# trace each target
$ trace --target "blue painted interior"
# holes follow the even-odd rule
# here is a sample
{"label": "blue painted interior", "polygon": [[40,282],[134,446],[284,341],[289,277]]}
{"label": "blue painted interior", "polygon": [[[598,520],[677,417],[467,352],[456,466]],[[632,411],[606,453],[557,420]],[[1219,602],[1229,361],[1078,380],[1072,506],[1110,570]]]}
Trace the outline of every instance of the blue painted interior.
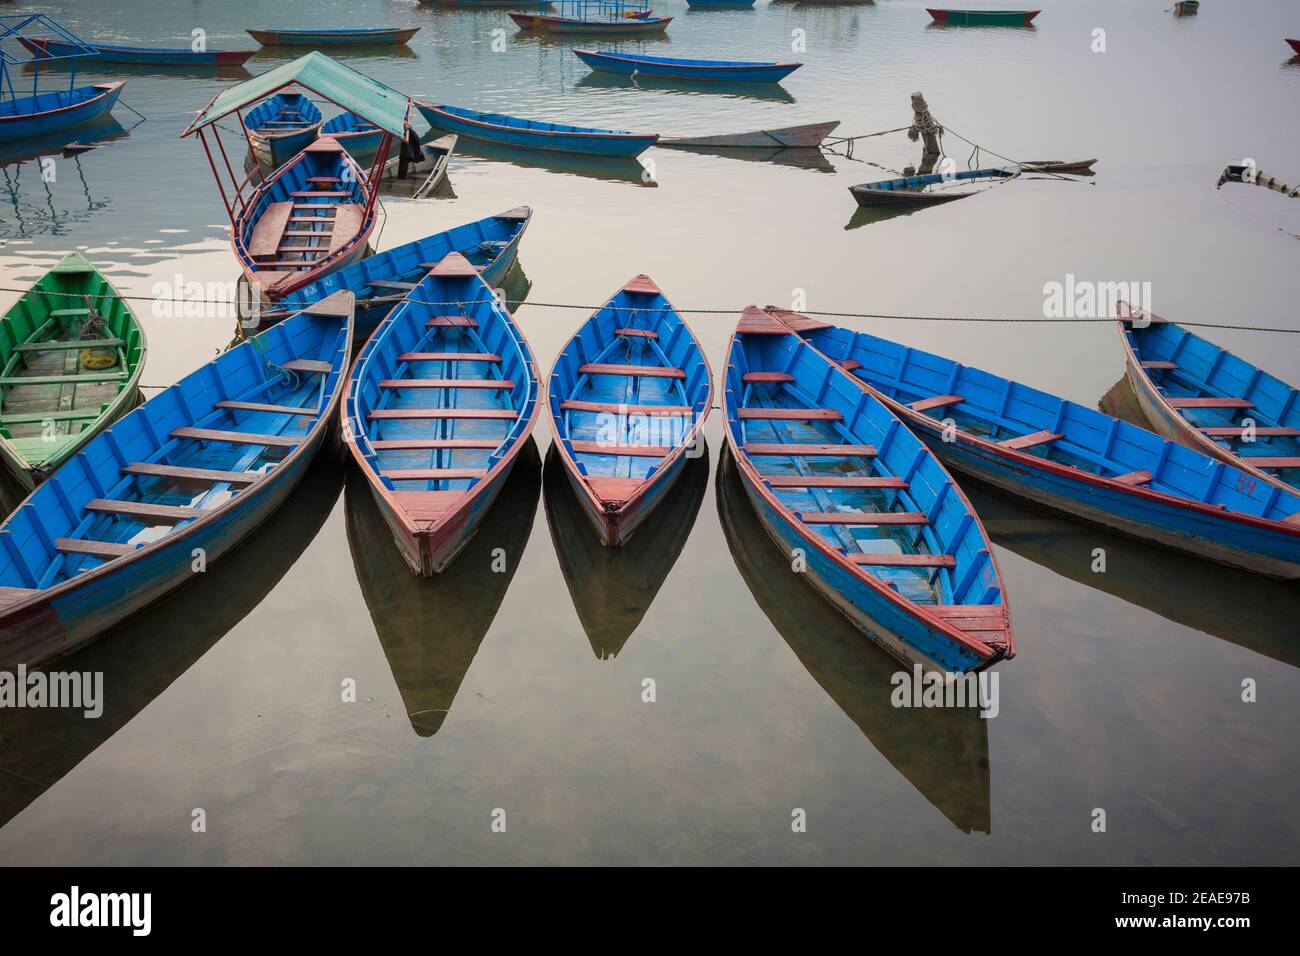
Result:
{"label": "blue painted interior", "polygon": [[[684,321],[663,295],[622,290],[580,328],[558,356],[547,390],[558,441],[564,441],[582,475],[646,479],[654,474],[664,458],[611,454],[573,453],[571,441],[589,441],[612,445],[651,445],[675,448],[684,443],[694,424],[708,412],[710,377],[706,359]],[[561,402],[568,400],[618,404],[691,407],[691,415],[614,415],[587,411],[561,410]],[[605,374],[592,375],[578,371],[585,364],[622,364],[677,369],[685,373],[685,379]],[[614,334],[622,328],[655,331],[657,339]]]}
{"label": "blue painted interior", "polygon": [[[169,522],[86,510],[85,505],[96,498],[213,510],[237,495],[237,488],[226,482],[124,475],[121,468],[135,462],[249,473],[270,473],[292,449],[170,437],[174,429],[187,426],[224,431],[301,437],[309,434],[339,383],[347,358],[347,333],[339,319],[300,314],[228,351],[161,392],[103,432],[41,485],[0,527],[0,586],[46,589],[104,563],[102,558],[58,551],[54,540],[64,538],[143,545],[164,537],[194,519]],[[305,408],[303,415],[215,408],[216,401],[229,400]],[[321,360],[332,365],[328,374],[287,371],[280,366],[293,359]]]}

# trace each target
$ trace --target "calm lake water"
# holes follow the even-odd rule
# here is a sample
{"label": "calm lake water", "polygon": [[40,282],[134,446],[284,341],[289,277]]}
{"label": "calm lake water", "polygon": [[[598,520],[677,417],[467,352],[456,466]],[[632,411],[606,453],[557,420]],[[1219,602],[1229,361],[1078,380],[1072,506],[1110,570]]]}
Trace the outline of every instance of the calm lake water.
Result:
{"label": "calm lake water", "polygon": [[[553,461],[544,422],[482,532],[446,575],[428,582],[407,575],[358,476],[324,460],[285,508],[238,552],[153,611],[63,665],[105,672],[106,712],[97,722],[62,712],[0,711],[0,864],[710,863],[1286,863],[1300,851],[1300,591],[1126,542],[973,489],[1006,577],[1020,653],[999,667],[998,716],[892,709],[888,677],[898,668],[793,576],[758,525],[724,456],[719,412],[706,427],[709,450],[626,553],[603,553],[583,526]],[[1222,165],[1245,154],[1286,181],[1300,181],[1299,69],[1282,40],[1300,33],[1292,0],[1206,2],[1198,17],[1174,18],[1159,0],[1044,1],[1036,30],[932,29],[920,1],[693,12],[680,0],[654,4],[675,17],[666,40],[621,42],[618,47],[662,55],[804,60],[778,92],[705,92],[592,81],[567,44],[517,34],[504,11],[444,12],[400,0],[50,1],[40,7],[93,40],[181,47],[201,27],[214,47],[249,47],[245,26],[421,25],[409,49],[346,55],[345,62],[416,97],[539,118],[684,136],[841,119],[845,136],[907,126],[911,91],[923,90],[960,165],[972,150],[957,135],[1014,159],[1100,157],[1092,180],[1019,179],[967,200],[884,221],[863,223],[846,188],[917,162],[920,150],[899,133],[864,141],[819,169],[652,149],[639,167],[548,166],[459,152],[450,169],[456,199],[387,202],[379,249],[522,204],[536,209],[519,258],[531,300],[517,314],[544,369],[590,310],[537,308],[536,302],[596,306],[636,272],[649,273],[684,310],[789,303],[803,289],[809,309],[929,316],[1042,316],[1044,283],[1078,279],[1151,282],[1154,310],[1174,320],[1291,327],[1295,319],[1300,203],[1250,187],[1213,188]],[[129,133],[76,159],[57,158],[50,184],[35,161],[0,167],[0,303],[6,304],[68,250],[82,250],[128,295],[155,296],[176,284],[235,281],[223,210],[198,143],[177,136],[197,109],[244,74],[159,76],[142,69],[128,79],[116,118]],[[1109,324],[1010,325],[857,319],[850,324],[1127,415],[1119,340]],[[145,383],[168,385],[230,342],[231,316],[176,317],[138,302],[151,344]],[[1296,336],[1210,330],[1214,339],[1289,381],[1300,382]],[[736,316],[690,317],[716,371]],[[266,50],[247,63],[251,75],[288,61]],[[490,572],[493,548],[507,550],[507,574]],[[1090,571],[1095,547],[1107,549],[1107,573]],[[792,809],[807,811],[807,833],[791,832]],[[1245,678],[1258,682],[1258,703],[1240,701]],[[1107,833],[1091,832],[1093,808],[1106,809]],[[190,831],[194,808],[206,811],[206,833]],[[356,680],[358,702],[341,702],[344,680]],[[657,701],[642,702],[643,680],[655,680]]]}

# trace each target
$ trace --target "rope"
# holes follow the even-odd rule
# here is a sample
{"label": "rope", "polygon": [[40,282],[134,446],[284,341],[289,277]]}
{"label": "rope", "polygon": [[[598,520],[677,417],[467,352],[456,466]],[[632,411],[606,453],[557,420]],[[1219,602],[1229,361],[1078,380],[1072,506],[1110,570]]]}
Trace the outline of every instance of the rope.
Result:
{"label": "rope", "polygon": [[[953,316],[813,310],[803,309],[798,314],[823,317],[936,322],[1033,324],[1068,324],[1113,323],[1114,317],[1088,318],[1075,317],[1065,318],[1018,317],[1010,316]],[[1300,334],[1300,328],[1286,328],[1183,321],[1180,326],[1243,331]],[[561,303],[526,301],[518,303],[518,307],[525,307],[595,312],[603,308],[605,304]],[[702,315],[739,315],[747,306],[726,308],[675,308],[679,314]],[[415,304],[437,307],[465,307],[478,300],[455,300],[435,301],[409,298],[405,299]],[[235,301],[207,299],[182,299],[186,303],[215,305],[230,308],[238,306]],[[124,301],[155,302],[159,297],[117,294],[115,298]],[[620,307],[632,313],[658,314],[663,309],[653,308]],[[74,297],[81,294],[50,291],[44,295]],[[26,293],[31,290],[0,287],[0,292]]]}
{"label": "rope", "polygon": [[[1068,182],[1079,182],[1075,178],[1059,174],[1047,169],[1008,157],[986,147],[981,146],[948,127],[946,131],[974,148],[971,156],[977,156],[981,150],[1014,165],[1020,166],[1041,174],[1046,175]],[[1088,183],[1088,185],[1095,185],[1095,183]]]}

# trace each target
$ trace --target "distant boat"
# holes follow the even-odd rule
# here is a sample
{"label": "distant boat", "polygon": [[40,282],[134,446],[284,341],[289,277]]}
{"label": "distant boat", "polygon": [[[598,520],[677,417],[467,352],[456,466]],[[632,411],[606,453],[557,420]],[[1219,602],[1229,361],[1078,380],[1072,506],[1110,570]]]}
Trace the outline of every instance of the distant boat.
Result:
{"label": "distant boat", "polygon": [[344,112],[325,122],[320,128],[320,134],[334,137],[352,156],[360,161],[373,158],[385,135],[385,131],[351,112]]}
{"label": "distant boat", "polygon": [[29,50],[36,54],[66,57],[76,57],[102,63],[135,64],[166,66],[236,66],[244,63],[257,52],[253,50],[214,50],[196,51],[186,48],[156,48],[120,46],[94,43],[94,54],[84,54],[77,45],[46,38],[30,38],[24,37],[19,40]]}
{"label": "distant boat", "polygon": [[415,101],[415,105],[430,125],[468,137],[515,147],[613,157],[634,157],[656,143],[658,136],[529,120],[501,114],[486,113],[457,107]]}
{"label": "distant boat", "polygon": [[869,637],[901,660],[949,672],[975,671],[1015,655],[1015,648],[1002,580],[994,552],[973,509],[938,459],[868,390],[792,331],[793,318],[751,307],[743,314],[727,351],[725,400],[726,438],[747,494],[776,549],[793,563],[791,574],[807,581]]}
{"label": "distant boat", "polygon": [[1028,161],[1018,164],[1021,170],[1029,172],[1047,172],[1067,174],[1090,174],[1098,159],[1092,159],[1072,161],[1052,160]]}
{"label": "distant boat", "polygon": [[343,407],[343,432],[352,457],[368,480],[375,500],[410,571],[428,578],[445,570],[468,543],[500,491],[540,412],[540,388],[533,355],[511,315],[468,260],[454,252],[441,261],[382,323],[355,361]]}
{"label": "distant boat", "polygon": [[406,44],[421,28],[417,27],[406,29],[376,28],[372,29],[348,29],[256,30],[250,29],[246,31],[258,42],[265,46],[303,46],[322,47]]}
{"label": "distant boat", "polygon": [[490,287],[497,288],[516,260],[519,244],[532,216],[530,207],[519,208],[452,228],[371,256],[334,272],[281,298],[272,310],[262,312],[261,323],[271,324],[294,312],[341,290],[351,291],[356,298],[357,341],[366,341],[379,324],[435,266],[454,251],[471,263]]}
{"label": "distant boat", "polygon": [[418,144],[418,152],[408,156],[406,148],[387,161],[381,175],[382,181],[392,188],[400,183],[411,187],[403,193],[414,199],[426,198],[434,193],[444,181],[449,163],[458,139],[455,134],[446,134],[428,143]]}
{"label": "distant boat", "polygon": [[[420,5],[433,5],[444,8],[461,9],[485,9],[519,7],[521,0],[420,0]],[[544,10],[549,10],[553,8],[553,4],[549,2],[538,3],[532,2],[528,5]]]}
{"label": "distant boat", "polygon": [[64,90],[41,92],[35,95],[11,97],[0,101],[0,143],[21,140],[27,140],[58,133],[86,124],[109,113],[118,100],[126,81],[112,81]]}
{"label": "distant boat", "polygon": [[375,222],[375,207],[368,202],[365,175],[352,157],[332,137],[321,137],[283,166],[255,190],[233,221],[232,246],[249,280],[272,300],[278,298],[362,257]]}
{"label": "distant boat", "polygon": [[722,149],[809,149],[820,147],[829,134],[841,124],[839,120],[824,123],[732,134],[723,134],[686,137],[660,138],[657,145],[667,147]]}
{"label": "distant boat", "polygon": [[1176,324],[1147,313],[1149,324],[1140,327],[1125,315],[1116,320],[1125,346],[1127,376],[1144,414],[1161,434],[1229,463],[1287,491],[1300,491],[1300,390]]}
{"label": "distant boat", "polygon": [[249,111],[243,120],[253,155],[262,166],[268,169],[276,169],[295,156],[316,139],[323,124],[323,117],[318,107],[302,93],[281,92],[269,97]]}
{"label": "distant boat", "polygon": [[1011,26],[1028,27],[1039,14],[1041,10],[971,10],[926,8],[936,24],[951,26]]}
{"label": "distant boat", "polygon": [[1272,577],[1300,579],[1300,494],[1282,490],[1226,463],[1098,411],[996,375],[877,337],[805,318],[802,332],[816,349],[849,370],[954,469],[1005,492],[1044,505],[1081,520],[1184,553]]}
{"label": "distant boat", "polygon": [[802,63],[792,62],[722,60],[701,60],[626,54],[575,48],[571,51],[594,70],[624,75],[726,82],[777,83],[800,67]]}
{"label": "distant boat", "polygon": [[687,0],[688,7],[694,9],[746,9],[754,7],[756,0]]}
{"label": "distant boat", "polygon": [[67,255],[0,316],[0,464],[24,495],[84,447],[93,438],[136,405],[147,347],[143,328],[111,283],[77,252]]}
{"label": "distant boat", "polygon": [[508,14],[521,29],[567,35],[612,36],[635,35],[645,35],[664,32],[673,17],[635,16],[611,16],[595,18],[579,18],[549,15],[541,13],[512,11]]}
{"label": "distant boat", "polygon": [[711,369],[693,332],[650,278],[640,274],[629,281],[577,331],[560,352],[548,382],[547,396],[554,437],[571,483],[590,522],[606,546],[619,547],[627,542],[668,492],[686,465],[688,456],[698,453],[698,436],[714,400]]}
{"label": "distant boat", "polygon": [[118,420],[39,486],[0,527],[0,584],[0,666],[37,668],[69,653],[193,579],[198,557],[209,567],[262,525],[300,481],[337,421],[342,379],[352,348],[351,297],[344,293],[286,321],[282,326],[230,349]]}
{"label": "distant boat", "polygon": [[1296,55],[1300,55],[1300,39],[1286,39],[1286,43],[1290,46]]}
{"label": "distant boat", "polygon": [[1174,13],[1179,16],[1194,15],[1198,13],[1200,4],[1199,0],[1178,0],[1174,5]]}
{"label": "distant boat", "polygon": [[860,207],[930,205],[940,204],[971,196],[975,192],[948,190],[926,192],[924,187],[989,178],[1009,178],[1018,174],[1014,169],[993,168],[963,171],[951,175],[941,174],[920,175],[857,185],[848,188]]}

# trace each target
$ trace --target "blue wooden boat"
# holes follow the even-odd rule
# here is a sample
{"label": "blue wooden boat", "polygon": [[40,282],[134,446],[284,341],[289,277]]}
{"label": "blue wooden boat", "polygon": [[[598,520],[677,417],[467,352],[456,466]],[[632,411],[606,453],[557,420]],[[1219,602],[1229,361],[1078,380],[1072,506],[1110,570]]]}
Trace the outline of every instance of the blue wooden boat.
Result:
{"label": "blue wooden boat", "polygon": [[589,520],[606,547],[621,547],[666,496],[690,458],[702,453],[699,433],[714,401],[711,369],[693,333],[650,277],[640,274],[629,281],[577,331],[561,351],[549,380],[548,403],[556,444],[570,482]]}
{"label": "blue wooden boat", "polygon": [[803,64],[796,62],[718,60],[701,60],[627,54],[575,48],[571,51],[595,71],[631,76],[667,78],[738,83],[778,83]]}
{"label": "blue wooden boat", "polygon": [[242,66],[257,50],[216,50],[194,51],[188,48],[161,48],[133,47],[95,43],[93,54],[80,53],[77,45],[43,37],[21,38],[25,48],[41,56],[69,57],[77,56],[92,60],[97,64],[110,63],[167,66]]}
{"label": "blue wooden boat", "polygon": [[1135,323],[1124,307],[1117,321],[1125,346],[1127,376],[1144,414],[1161,434],[1227,462],[1267,482],[1290,491],[1300,488],[1300,392],[1290,385],[1178,325],[1148,313]]}
{"label": "blue wooden boat", "polygon": [[421,28],[326,29],[272,30],[246,30],[256,41],[265,46],[310,46],[314,48],[348,46],[401,45],[407,43]]}
{"label": "blue wooden boat", "polygon": [[244,124],[253,154],[266,169],[277,169],[316,140],[323,124],[323,117],[318,107],[301,92],[280,92],[268,98],[248,112],[244,118]]}
{"label": "blue wooden boat", "polygon": [[344,112],[325,122],[320,128],[320,135],[328,135],[334,137],[355,158],[359,160],[372,159],[386,134],[384,130],[352,112]]}
{"label": "blue wooden boat", "polygon": [[1000,571],[984,530],[961,490],[934,455],[866,387],[805,342],[775,315],[752,307],[743,314],[728,349],[725,400],[727,441],[748,495],[769,535],[802,576],[870,638],[904,661],[951,672],[975,671],[1014,655],[1015,649]]}
{"label": "blue wooden boat", "polygon": [[24,140],[59,133],[91,122],[108,114],[118,100],[125,81],[112,81],[59,91],[47,91],[32,95],[0,99],[0,142]]}
{"label": "blue wooden boat", "polygon": [[1028,499],[1081,520],[1172,549],[1272,577],[1300,578],[1300,495],[1260,480],[1254,475],[1098,411],[986,372],[870,335],[795,316],[810,344],[857,376],[954,469],[1017,497]]}
{"label": "blue wooden boat", "polygon": [[999,168],[960,171],[950,176],[939,174],[919,175],[856,185],[848,188],[860,207],[935,205],[974,195],[971,191],[945,190],[926,192],[926,187],[946,185],[954,181],[965,181],[994,178],[1009,178],[1018,174],[1015,170]]}
{"label": "blue wooden boat", "polygon": [[528,207],[520,207],[423,238],[368,257],[313,282],[281,298],[272,310],[263,311],[259,317],[262,324],[270,324],[344,289],[356,296],[356,337],[359,342],[367,340],[379,324],[435,266],[453,252],[458,253],[473,265],[487,284],[494,289],[498,287],[516,260],[519,244],[531,220],[532,210]]}
{"label": "blue wooden boat", "polygon": [[658,141],[658,134],[642,134],[535,121],[499,114],[486,113],[450,106],[415,101],[415,105],[431,126],[468,137],[515,147],[613,157],[635,157]]}
{"label": "blue wooden boat", "polygon": [[692,9],[748,9],[754,7],[756,0],[687,0],[688,7]]}
{"label": "blue wooden boat", "polygon": [[375,223],[375,210],[363,171],[335,139],[325,136],[316,140],[264,182],[237,213],[233,221],[232,245],[247,278],[266,297],[275,300],[361,258]]}
{"label": "blue wooden boat", "polygon": [[472,263],[455,252],[443,259],[381,324],[355,362],[342,408],[344,437],[409,568],[427,578],[447,568],[471,538],[499,492],[534,425],[540,409],[538,379],[531,351],[516,323]]}
{"label": "blue wooden boat", "polygon": [[352,350],[351,297],[343,293],[222,354],[114,423],[43,483],[0,526],[0,667],[40,666],[70,652],[184,584],[258,528],[293,490],[337,421],[341,382]]}

